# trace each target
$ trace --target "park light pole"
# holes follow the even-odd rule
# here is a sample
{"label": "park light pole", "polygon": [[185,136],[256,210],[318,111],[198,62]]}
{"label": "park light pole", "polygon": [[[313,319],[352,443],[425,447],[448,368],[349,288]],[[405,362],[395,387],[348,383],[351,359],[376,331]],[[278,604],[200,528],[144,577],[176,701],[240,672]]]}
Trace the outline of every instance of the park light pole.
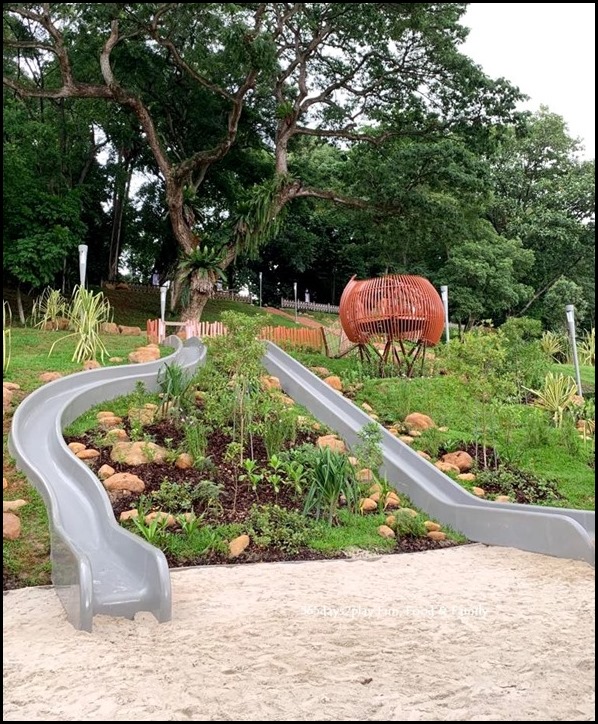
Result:
{"label": "park light pole", "polygon": [[579,362],[576,337],[575,312],[575,305],[567,305],[566,310],[566,315],[570,341],[573,357],[578,395],[583,398],[583,392]]}
{"label": "park light pole", "polygon": [[163,285],[160,286],[160,297],[161,317],[161,321],[165,322],[166,305],[167,295],[170,285],[170,281],[166,281]]}
{"label": "park light pole", "polygon": [[449,343],[450,341],[449,318],[449,307],[448,286],[444,285],[446,286],[441,286],[441,295],[444,309],[445,317],[445,332],[446,342]]}
{"label": "park light pole", "polygon": [[80,286],[84,289],[86,282],[86,273],[88,250],[88,246],[84,244],[78,245],[79,257],[79,264]]}
{"label": "park light pole", "polygon": [[297,323],[298,317],[298,285],[296,281],[294,284],[294,294],[295,316],[295,320]]}
{"label": "park light pole", "polygon": [[262,305],[262,300],[263,280],[263,274],[260,270],[259,275],[259,306],[261,309]]}

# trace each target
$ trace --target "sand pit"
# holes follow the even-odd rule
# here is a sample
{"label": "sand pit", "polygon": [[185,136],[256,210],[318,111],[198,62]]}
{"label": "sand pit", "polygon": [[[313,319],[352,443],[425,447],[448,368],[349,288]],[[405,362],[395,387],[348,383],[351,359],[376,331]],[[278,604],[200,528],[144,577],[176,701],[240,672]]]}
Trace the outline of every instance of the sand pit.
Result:
{"label": "sand pit", "polygon": [[12,591],[4,596],[4,721],[17,721],[229,721],[490,721],[594,721],[594,570],[586,564],[504,549],[469,546],[424,553],[346,561],[219,567],[173,572],[174,621],[160,626],[146,613],[132,621],[97,616],[93,634],[74,631],[68,624],[54,592],[48,588]]}

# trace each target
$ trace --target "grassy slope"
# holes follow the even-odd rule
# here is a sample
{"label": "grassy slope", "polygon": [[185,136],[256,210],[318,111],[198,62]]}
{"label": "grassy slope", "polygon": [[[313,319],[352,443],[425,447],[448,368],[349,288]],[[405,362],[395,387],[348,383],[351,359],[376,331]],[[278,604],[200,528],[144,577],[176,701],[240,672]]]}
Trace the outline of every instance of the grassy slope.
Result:
{"label": "grassy slope", "polygon": [[[580,372],[583,390],[588,393],[593,394],[595,391],[595,368],[590,366],[582,366],[580,368]],[[573,365],[559,364],[554,364],[552,367],[552,371],[556,374],[563,374],[568,375],[575,379],[575,370]]]}
{"label": "grassy slope", "polygon": [[[432,377],[434,378],[371,380],[366,379],[363,387],[357,394],[356,403],[368,402],[385,423],[392,424],[401,421],[411,412],[422,412],[431,416],[439,426],[447,426],[450,430],[445,434],[436,433],[434,444],[445,442],[449,444],[472,439],[474,431],[480,429],[486,416],[488,443],[519,467],[545,478],[559,480],[559,489],[565,498],[561,504],[569,507],[595,509],[594,473],[587,463],[590,456],[590,443],[584,444],[574,432],[566,430],[559,431],[550,426],[534,408],[524,405],[512,405],[498,413],[492,413],[473,397],[466,385],[455,377]],[[313,353],[297,353],[297,357],[305,364],[325,367],[345,380],[355,382],[356,360],[349,358],[335,360]],[[415,446],[423,449],[432,442],[424,437]],[[547,440],[547,444],[538,443],[538,424],[541,433]],[[591,371],[593,380],[594,368],[585,368],[585,380]]]}

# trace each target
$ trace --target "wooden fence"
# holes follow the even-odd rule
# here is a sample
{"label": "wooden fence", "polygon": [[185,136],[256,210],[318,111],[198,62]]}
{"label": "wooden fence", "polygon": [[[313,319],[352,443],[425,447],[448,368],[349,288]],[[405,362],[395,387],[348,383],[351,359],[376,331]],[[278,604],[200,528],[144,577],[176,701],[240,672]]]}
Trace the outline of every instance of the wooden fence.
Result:
{"label": "wooden fence", "polygon": [[295,309],[295,307],[301,311],[312,311],[333,314],[339,314],[339,307],[331,304],[322,304],[302,301],[298,301],[296,305],[294,300],[281,298],[281,309]]}
{"label": "wooden fence", "polygon": [[[163,342],[167,335],[167,327],[175,328],[175,333],[185,339],[193,337],[206,338],[221,336],[227,334],[227,328],[220,322],[163,322],[159,320],[147,320],[147,332],[148,342],[156,344]],[[260,339],[271,341],[282,346],[291,345],[321,351],[326,348],[326,340],[321,328],[296,328],[267,326],[260,331]]]}
{"label": "wooden fence", "polygon": [[[101,284],[102,287],[109,290],[113,289],[120,290],[129,290],[141,292],[158,294],[160,290],[160,286],[155,286],[148,284],[140,284],[128,282],[109,282],[103,281]],[[241,302],[249,304],[253,303],[251,297],[247,295],[241,295],[236,292],[228,290],[214,290],[209,297],[216,299]]]}

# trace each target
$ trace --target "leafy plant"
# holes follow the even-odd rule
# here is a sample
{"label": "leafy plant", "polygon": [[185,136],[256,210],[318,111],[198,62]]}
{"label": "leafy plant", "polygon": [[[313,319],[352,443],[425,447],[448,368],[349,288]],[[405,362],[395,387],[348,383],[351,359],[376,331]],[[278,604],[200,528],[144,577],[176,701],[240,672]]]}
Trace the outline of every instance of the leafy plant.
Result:
{"label": "leafy plant", "polygon": [[44,329],[58,330],[60,327],[60,320],[67,316],[68,303],[60,291],[48,287],[42,293],[33,303],[32,315],[32,319],[34,326]]}
{"label": "leafy plant", "polygon": [[184,534],[189,537],[194,535],[193,534],[200,528],[202,520],[201,518],[196,516],[193,514],[183,515],[177,516],[176,520],[180,526]]}
{"label": "leafy plant", "polygon": [[257,495],[257,490],[260,483],[263,482],[264,477],[263,473],[259,471],[258,465],[256,461],[249,459],[245,459],[243,462],[243,467],[245,471],[239,478],[241,480],[247,480],[253,492]]}
{"label": "leafy plant", "polygon": [[347,457],[326,447],[317,450],[308,469],[309,487],[304,506],[304,515],[312,514],[318,519],[325,516],[330,526],[335,522],[337,510],[342,497],[344,498],[348,509],[353,512],[357,510],[359,499],[359,487],[356,481],[354,469]]}
{"label": "leafy plant", "polygon": [[402,513],[400,509],[395,516],[396,520],[394,526],[397,538],[405,538],[412,539],[425,537],[427,532],[420,515],[416,517],[406,513]]}
{"label": "leafy plant", "polygon": [[380,426],[375,422],[365,424],[358,433],[359,442],[353,449],[353,453],[363,467],[370,469],[376,474],[383,463],[383,458],[381,445],[382,441],[382,432]]}
{"label": "leafy plant", "polygon": [[10,306],[8,302],[3,300],[3,373],[7,372],[10,366],[12,346],[12,332],[11,328],[12,322],[12,314]]}
{"label": "leafy plant", "polygon": [[151,497],[155,505],[173,514],[177,514],[181,512],[190,511],[195,501],[194,489],[188,483],[180,483],[164,479],[161,484],[158,490],[151,493]]}
{"label": "leafy plant", "polygon": [[135,527],[144,539],[149,543],[154,544],[158,544],[166,531],[168,521],[166,517],[157,516],[150,523],[146,523],[144,518],[140,515],[131,519]]}
{"label": "leafy plant", "polygon": [[188,451],[194,461],[200,461],[205,457],[208,446],[208,436],[206,428],[198,418],[188,418],[185,422],[184,428],[185,442]]}
{"label": "leafy plant", "polygon": [[586,332],[578,345],[578,350],[582,365],[595,366],[595,328],[592,328],[590,331]]}
{"label": "leafy plant", "polygon": [[253,541],[262,548],[272,547],[284,551],[288,554],[296,554],[308,544],[311,528],[309,522],[301,513],[283,508],[277,505],[265,505],[263,506],[253,506],[247,520],[248,527],[247,531]]}
{"label": "leafy plant", "polygon": [[292,444],[296,440],[297,424],[296,417],[293,412],[285,408],[278,404],[269,401],[266,408],[263,412],[263,418],[261,423],[258,427],[258,431],[261,433],[268,457],[280,452],[288,442]]}
{"label": "leafy plant", "polygon": [[49,355],[51,355],[57,343],[72,337],[76,338],[77,342],[73,356],[72,361],[80,363],[87,360],[97,359],[98,353],[103,361],[108,353],[100,335],[100,330],[103,323],[111,321],[112,313],[110,304],[102,292],[95,293],[80,286],[75,286],[67,314],[70,328],[74,330],[71,334],[66,335],[55,342],[50,349]]}
{"label": "leafy plant", "polygon": [[489,493],[508,496],[515,501],[521,503],[543,503],[556,501],[561,498],[556,482],[511,467],[503,466],[497,470],[483,471],[478,474],[475,484],[483,488]]}
{"label": "leafy plant", "polygon": [[561,334],[550,331],[546,331],[542,336],[540,344],[542,350],[546,356],[555,362],[562,362],[566,355],[566,338]]}
{"label": "leafy plant", "polygon": [[175,363],[171,364],[166,363],[161,369],[158,378],[158,383],[160,387],[162,395],[162,401],[159,410],[159,414],[164,417],[167,414],[177,414],[189,406],[192,381],[192,376],[179,365]]}
{"label": "leafy plant", "polygon": [[564,413],[573,406],[577,390],[575,382],[571,377],[561,374],[557,375],[550,373],[546,376],[542,390],[527,389],[535,396],[534,404],[538,407],[545,410],[551,414],[554,422],[557,427],[561,427]]}

